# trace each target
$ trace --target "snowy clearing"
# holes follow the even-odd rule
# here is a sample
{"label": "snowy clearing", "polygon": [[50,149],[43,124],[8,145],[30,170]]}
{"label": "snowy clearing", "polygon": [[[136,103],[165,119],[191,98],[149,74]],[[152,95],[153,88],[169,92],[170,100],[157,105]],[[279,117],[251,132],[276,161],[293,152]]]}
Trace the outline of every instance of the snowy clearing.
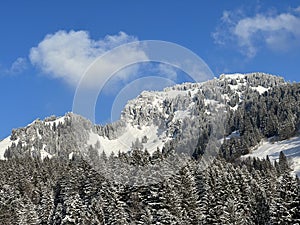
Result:
{"label": "snowy clearing", "polygon": [[300,177],[300,137],[295,137],[288,140],[273,143],[266,141],[265,141],[256,149],[258,150],[253,150],[253,152],[242,157],[248,157],[248,156],[261,158],[265,158],[268,154],[271,161],[273,161],[278,160],[280,151],[284,151],[283,152],[291,162],[291,169],[292,167],[294,173],[299,175]]}

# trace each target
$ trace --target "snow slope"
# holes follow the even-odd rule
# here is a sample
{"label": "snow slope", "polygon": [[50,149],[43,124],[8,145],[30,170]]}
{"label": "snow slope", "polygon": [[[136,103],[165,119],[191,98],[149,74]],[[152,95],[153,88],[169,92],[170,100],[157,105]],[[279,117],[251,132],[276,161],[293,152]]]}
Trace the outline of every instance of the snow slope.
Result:
{"label": "snow slope", "polygon": [[132,143],[134,143],[137,138],[140,142],[144,136],[147,136],[148,140],[146,143],[143,143],[143,147],[149,151],[149,153],[153,153],[157,148],[162,148],[164,144],[168,139],[165,133],[160,131],[157,126],[152,125],[150,126],[144,126],[140,127],[136,126],[128,125],[127,126],[124,133],[119,137],[115,139],[110,139],[106,137],[100,136],[91,131],[89,136],[88,145],[96,146],[97,140],[100,144],[100,152],[104,151],[108,155],[113,152],[116,154],[119,151],[127,151],[131,149]]}
{"label": "snow slope", "polygon": [[4,157],[4,154],[6,150],[10,145],[11,147],[12,141],[10,140],[10,136],[4,139],[5,140],[0,141],[0,159],[2,160],[6,159]]}
{"label": "snow slope", "polygon": [[253,152],[242,157],[246,157],[250,156],[251,157],[265,158],[268,154],[271,161],[273,161],[278,160],[280,151],[284,151],[283,152],[287,157],[290,161],[293,172],[299,176],[300,176],[300,136],[292,138],[291,139],[278,142],[272,143],[268,141],[264,141],[257,149],[258,150],[253,150]]}
{"label": "snow slope", "polygon": [[65,116],[61,116],[63,117],[60,117],[52,121],[48,121],[44,123],[47,125],[50,125],[51,129],[52,129],[55,122],[56,126],[60,123],[62,123],[62,125],[65,121]]}

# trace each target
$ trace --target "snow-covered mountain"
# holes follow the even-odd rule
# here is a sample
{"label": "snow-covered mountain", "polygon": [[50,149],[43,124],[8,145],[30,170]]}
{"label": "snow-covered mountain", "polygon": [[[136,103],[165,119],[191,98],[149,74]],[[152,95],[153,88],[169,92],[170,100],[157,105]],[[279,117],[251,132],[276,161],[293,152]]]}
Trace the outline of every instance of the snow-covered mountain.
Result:
{"label": "snow-covered mountain", "polygon": [[0,142],[0,224],[296,224],[300,223],[299,212],[299,178],[289,172],[299,173],[300,137],[300,84],[284,82],[282,78],[261,73],[224,75],[203,83],[186,83],[167,88],[163,91],[143,92],[136,98],[128,102],[123,111],[120,120],[104,126],[96,125],[81,116],[69,113],[61,117],[52,116],[43,120],[36,120],[23,128],[14,129],[10,136]]}
{"label": "snow-covered mountain", "polygon": [[[163,91],[144,91],[135,99],[128,102],[123,111],[119,121],[103,126],[93,124],[88,120],[78,115],[69,113],[61,117],[52,116],[43,120],[37,120],[25,127],[13,130],[11,135],[0,142],[0,160],[16,156],[29,155],[43,158],[48,157],[72,157],[77,154],[88,155],[93,149],[100,154],[104,152],[108,155],[119,152],[129,152],[133,149],[137,148],[152,154],[156,151],[174,149],[178,152],[184,152],[190,155],[203,154],[205,148],[213,148],[217,153],[223,144],[231,141],[227,139],[237,140],[248,132],[242,130],[243,119],[236,119],[233,115],[248,111],[246,102],[250,100],[255,101],[262,96],[276,88],[283,87],[287,85],[282,78],[261,73],[252,73],[250,74],[238,74],[222,75],[218,78],[202,83],[186,83],[167,88]],[[286,145],[279,143],[273,145],[272,153],[284,150]],[[262,147],[256,152],[268,152],[268,147]],[[253,157],[258,155],[253,152]]]}

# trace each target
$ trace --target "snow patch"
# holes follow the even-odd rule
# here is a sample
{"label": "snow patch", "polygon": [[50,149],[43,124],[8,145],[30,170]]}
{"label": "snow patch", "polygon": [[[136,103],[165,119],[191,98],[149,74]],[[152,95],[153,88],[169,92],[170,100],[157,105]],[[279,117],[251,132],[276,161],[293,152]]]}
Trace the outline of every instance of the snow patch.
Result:
{"label": "snow patch", "polygon": [[0,158],[1,160],[5,160],[6,158],[5,159],[4,154],[7,148],[10,147],[13,142],[13,141],[10,140],[10,136],[4,139],[0,142]]}
{"label": "snow patch", "polygon": [[262,94],[268,91],[269,89],[270,88],[266,88],[264,87],[259,85],[258,87],[252,87],[250,88],[257,91],[261,94]]}
{"label": "snow patch", "polygon": [[73,158],[74,152],[71,152],[69,155],[69,160],[72,160]]}
{"label": "snow patch", "polygon": [[41,158],[42,160],[46,158],[47,156],[49,159],[53,156],[52,155],[45,151],[45,149],[46,145],[44,143],[43,146],[41,150],[40,151]]}
{"label": "snow patch", "polygon": [[188,93],[188,91],[175,90],[171,90],[166,92],[167,97],[171,98],[175,98],[179,95],[187,95]]}
{"label": "snow patch", "polygon": [[215,100],[209,99],[204,99],[204,102],[205,106],[212,105],[220,104],[221,103]]}
{"label": "snow patch", "polygon": [[187,117],[190,117],[190,112],[186,110],[185,111],[179,110],[175,112],[174,117],[173,119],[176,120],[183,119]]}
{"label": "snow patch", "polygon": [[92,131],[90,131],[89,138],[87,142],[88,145],[92,145],[94,147],[96,145],[97,141],[100,141],[100,136]]}
{"label": "snow patch", "polygon": [[36,130],[37,136],[39,139],[42,139],[42,137],[39,132],[37,128]]}
{"label": "snow patch", "polygon": [[235,131],[233,132],[225,138],[227,139],[225,140],[228,140],[232,138],[236,138],[240,137],[240,132],[239,131]]}
{"label": "snow patch", "polygon": [[238,109],[238,105],[237,103],[234,107],[229,107],[232,109],[230,110],[236,111]]}
{"label": "snow patch", "polygon": [[288,140],[281,141],[273,143],[272,142],[264,141],[261,146],[259,146],[256,150],[251,153],[244,156],[242,157],[257,157],[262,159],[267,157],[266,156],[268,155],[271,161],[275,162],[274,161],[279,159],[279,157],[280,151],[284,151],[283,152],[291,162],[291,169],[292,167],[294,173],[299,175],[300,177],[300,137],[295,137]]}
{"label": "snow patch", "polygon": [[64,124],[65,120],[65,116],[63,116],[56,119],[57,120],[45,122],[46,125],[50,125],[51,130],[52,129],[55,122],[56,126],[60,123]]}
{"label": "snow patch", "polygon": [[242,79],[240,78],[244,79],[246,75],[245,74],[235,73],[233,74],[222,74],[220,75],[220,79],[228,78],[235,79]]}

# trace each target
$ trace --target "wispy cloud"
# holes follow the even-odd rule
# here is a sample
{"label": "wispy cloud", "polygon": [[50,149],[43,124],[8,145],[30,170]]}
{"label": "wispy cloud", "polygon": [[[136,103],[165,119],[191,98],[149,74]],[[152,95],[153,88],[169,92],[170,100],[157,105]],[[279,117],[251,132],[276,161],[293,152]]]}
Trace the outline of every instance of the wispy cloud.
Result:
{"label": "wispy cloud", "polygon": [[8,71],[8,73],[14,74],[18,74],[23,72],[23,71],[27,69],[28,66],[26,58],[18,57],[20,58],[18,58],[12,63],[11,67]]}
{"label": "wispy cloud", "polygon": [[[135,80],[139,80],[145,77],[159,77],[174,83],[178,82],[177,81],[178,75],[178,69],[170,65],[162,63],[157,63],[150,62],[146,63],[134,64],[128,67],[123,68],[122,70],[118,72],[107,82],[105,86],[102,90],[104,94],[109,94],[109,95],[118,93],[122,88]],[[141,85],[144,87],[151,84],[154,90],[157,90],[151,83]],[[158,84],[157,87],[161,87]]]}
{"label": "wispy cloud", "polygon": [[26,58],[20,57],[19,57],[8,67],[6,67],[2,65],[0,65],[0,71],[1,75],[16,75],[20,74],[25,71],[28,67],[28,62]]}
{"label": "wispy cloud", "polygon": [[[32,64],[41,70],[43,73],[55,78],[61,78],[72,86],[76,86],[84,73],[92,62],[98,57],[104,54],[111,49],[120,45],[138,40],[136,37],[128,35],[124,32],[120,32],[116,35],[108,35],[102,39],[96,40],[92,39],[87,31],[71,31],[69,32],[62,30],[53,34],[49,34],[35,47],[31,49],[29,57]],[[122,65],[125,58],[128,57],[134,58],[138,60],[146,60],[147,58],[143,51],[137,48],[132,48],[127,51],[119,51],[118,54],[111,58],[106,63],[101,69],[106,70],[116,65]],[[124,79],[131,74],[129,73],[119,73],[120,79]],[[93,76],[88,84],[93,85]]]}
{"label": "wispy cloud", "polygon": [[300,18],[299,11],[300,7],[288,12],[272,14],[268,15],[268,13],[258,13],[251,17],[242,16],[244,15],[240,12],[224,11],[220,21],[221,22],[212,36],[217,44],[234,46],[236,43],[239,50],[249,58],[253,57],[256,55],[260,48],[265,47],[277,51],[286,51],[296,46],[300,47]]}
{"label": "wispy cloud", "polygon": [[300,6],[296,8],[295,7],[294,11],[300,13]]}
{"label": "wispy cloud", "polygon": [[165,64],[159,64],[158,68],[159,72],[160,73],[165,77],[168,79],[175,81],[176,81],[178,75],[177,73],[177,69],[169,65]]}

